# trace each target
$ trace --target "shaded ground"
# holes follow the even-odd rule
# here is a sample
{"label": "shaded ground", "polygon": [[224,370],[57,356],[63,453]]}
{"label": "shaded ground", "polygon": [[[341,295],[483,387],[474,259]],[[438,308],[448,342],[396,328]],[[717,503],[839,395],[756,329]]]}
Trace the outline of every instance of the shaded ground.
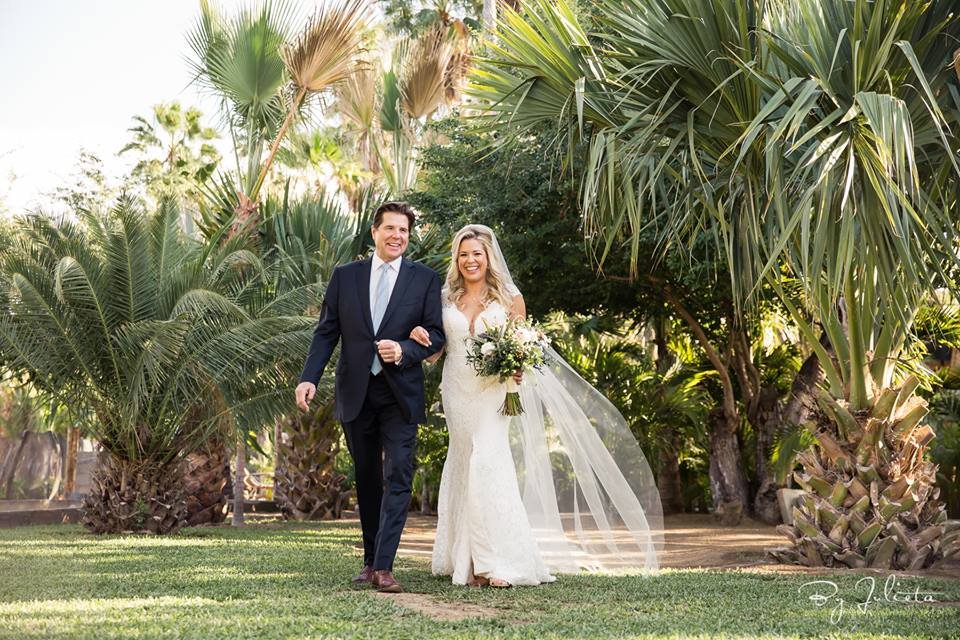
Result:
{"label": "shaded ground", "polygon": [[[720,527],[710,515],[692,514],[665,516],[664,547],[660,564],[661,568],[696,568],[739,569],[764,572],[821,574],[834,572],[834,570],[779,564],[767,556],[766,549],[786,545],[786,539],[775,531],[775,527],[745,518],[737,527]],[[404,531],[399,552],[401,556],[423,559],[429,561],[436,527],[436,517],[410,516]],[[960,579],[960,562],[950,561],[919,572],[897,572],[900,575],[931,576]],[[863,569],[859,573],[888,575],[889,571]]]}
{"label": "shaded ground", "polygon": [[[717,526],[709,515],[683,514],[665,517],[666,531],[661,566],[667,568],[684,568],[711,567],[724,568],[745,567],[773,563],[765,557],[764,549],[784,544],[785,539],[776,532],[774,527],[748,520],[735,527],[726,528]],[[435,517],[411,516],[407,522],[401,543],[400,555],[430,559],[436,523]]]}

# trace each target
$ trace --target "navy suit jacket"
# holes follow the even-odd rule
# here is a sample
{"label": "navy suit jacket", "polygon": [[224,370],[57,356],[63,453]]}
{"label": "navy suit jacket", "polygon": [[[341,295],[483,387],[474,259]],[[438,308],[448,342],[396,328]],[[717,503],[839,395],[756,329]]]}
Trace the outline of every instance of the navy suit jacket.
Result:
{"label": "navy suit jacket", "polygon": [[[378,331],[374,333],[371,315],[369,287],[372,264],[372,258],[340,266],[335,269],[328,284],[320,316],[300,380],[317,384],[337,345],[341,341],[341,350],[336,369],[335,386],[335,417],[342,422],[351,422],[359,416],[366,394],[372,362],[377,353],[375,340],[388,339],[400,343],[403,354],[400,365],[383,363],[382,372],[399,404],[403,415],[410,423],[425,423],[422,361],[442,348],[445,340],[442,325],[441,287],[438,274],[428,267],[404,258]],[[431,347],[425,347],[408,338],[411,330],[419,324],[430,333]]]}

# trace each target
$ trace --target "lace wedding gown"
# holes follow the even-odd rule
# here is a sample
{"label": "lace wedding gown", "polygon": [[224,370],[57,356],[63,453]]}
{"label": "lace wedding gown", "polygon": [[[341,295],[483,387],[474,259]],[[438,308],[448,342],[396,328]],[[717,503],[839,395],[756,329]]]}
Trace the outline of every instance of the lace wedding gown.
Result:
{"label": "lace wedding gown", "polygon": [[[446,337],[446,356],[442,374],[441,390],[443,407],[450,438],[448,453],[443,469],[438,502],[438,525],[432,560],[432,570],[435,575],[450,575],[454,584],[466,584],[472,569],[474,575],[504,580],[514,585],[535,585],[556,580],[548,570],[535,540],[521,496],[509,441],[509,418],[498,414],[506,393],[506,385],[493,378],[478,376],[466,359],[467,348],[465,342],[470,335],[469,318],[448,302],[443,308],[443,324]],[[494,301],[475,320],[475,331],[502,324],[508,319],[507,310]]]}

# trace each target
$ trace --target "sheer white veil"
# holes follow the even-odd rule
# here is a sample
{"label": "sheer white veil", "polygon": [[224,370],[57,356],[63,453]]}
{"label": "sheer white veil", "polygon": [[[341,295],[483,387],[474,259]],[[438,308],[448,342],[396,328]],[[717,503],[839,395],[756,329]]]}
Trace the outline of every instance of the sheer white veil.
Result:
{"label": "sheer white veil", "polygon": [[[663,540],[662,505],[649,464],[624,419],[614,406],[569,366],[557,352],[550,347],[546,366],[525,376],[519,391],[525,412],[511,420],[510,441],[524,505],[545,562],[552,571],[568,574],[583,569],[608,573],[645,573],[657,571]],[[498,268],[512,295],[519,294],[493,230],[483,225],[467,225],[472,230],[488,234],[493,250],[488,260]]]}

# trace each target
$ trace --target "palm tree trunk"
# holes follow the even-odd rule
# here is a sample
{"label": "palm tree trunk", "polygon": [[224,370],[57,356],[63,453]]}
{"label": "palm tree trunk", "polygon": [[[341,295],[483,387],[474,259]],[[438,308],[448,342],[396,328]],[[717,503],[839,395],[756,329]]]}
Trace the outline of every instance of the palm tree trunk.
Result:
{"label": "palm tree trunk", "polygon": [[80,431],[78,427],[68,427],[66,450],[66,456],[64,468],[64,483],[63,494],[67,498],[75,492],[76,480],[77,463],[80,435]]}
{"label": "palm tree trunk", "polygon": [[233,507],[232,526],[244,526],[244,498],[245,456],[246,446],[245,441],[242,435],[238,435],[237,445],[236,468],[236,473],[233,494]]}
{"label": "palm tree trunk", "polygon": [[307,87],[301,87],[295,99],[291,104],[290,108],[271,146],[268,156],[261,169],[257,179],[248,197],[255,202],[269,169],[273,162],[282,140],[298,111],[306,95]]}
{"label": "palm tree trunk", "polygon": [[652,282],[660,285],[667,301],[691,329],[718,375],[723,395],[721,405],[710,412],[710,484],[715,514],[724,526],[737,525],[750,504],[746,477],[744,473],[738,435],[740,420],[733,384],[728,365],[711,342],[703,328],[668,286],[660,280],[651,278]]}
{"label": "palm tree trunk", "polygon": [[[662,437],[665,442],[658,449],[657,482],[664,514],[681,513],[684,509],[679,461],[680,435],[676,428],[672,425],[666,425]],[[656,370],[662,375],[669,369],[673,362],[674,358],[667,345],[666,334],[666,324],[664,318],[657,318],[654,322],[654,341],[657,348]]]}
{"label": "palm tree trunk", "polygon": [[20,443],[10,459],[9,464],[4,470],[3,477],[0,481],[0,486],[4,486],[4,499],[12,499],[13,483],[16,474],[16,470],[19,465],[24,449],[31,434],[31,431],[25,429],[22,433]]}

